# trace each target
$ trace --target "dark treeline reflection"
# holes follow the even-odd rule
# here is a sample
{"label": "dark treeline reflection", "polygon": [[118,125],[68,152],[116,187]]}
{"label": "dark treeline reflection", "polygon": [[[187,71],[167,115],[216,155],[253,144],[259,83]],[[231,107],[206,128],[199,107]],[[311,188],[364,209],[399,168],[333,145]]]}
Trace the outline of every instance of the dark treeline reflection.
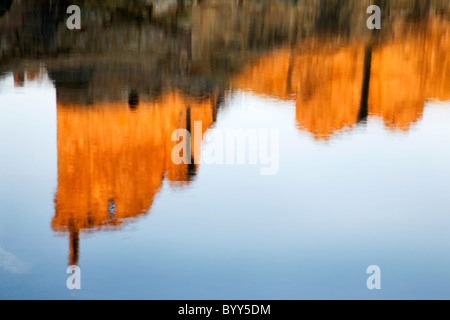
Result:
{"label": "dark treeline reflection", "polygon": [[[447,19],[450,11],[450,2],[445,0],[424,1],[410,0],[389,1],[385,0],[350,0],[272,1],[242,0],[214,0],[192,1],[175,0],[131,1],[71,1],[70,4],[78,4],[82,9],[82,31],[71,31],[65,28],[67,1],[32,0],[12,1],[10,9],[0,20],[0,72],[19,71],[25,58],[44,61],[56,85],[59,99],[84,105],[106,100],[126,99],[131,90],[152,99],[160,95],[164,87],[177,88],[191,95],[201,96],[205,92],[210,93],[213,86],[227,87],[229,79],[262,54],[285,45],[295,46],[311,38],[329,39],[321,46],[338,48],[352,41],[376,44],[385,42],[398,32],[397,27],[401,21],[413,27],[418,20],[426,20],[430,17]],[[366,9],[371,4],[378,4],[382,8],[383,28],[376,36],[366,28]]]}
{"label": "dark treeline reflection", "polygon": [[[198,168],[194,165],[176,165],[170,160],[173,143],[170,136],[175,129],[192,129],[194,121],[202,121],[204,132],[214,124],[227,92],[234,90],[248,90],[254,93],[295,102],[298,129],[308,132],[318,140],[326,140],[342,130],[364,124],[370,116],[379,117],[389,129],[405,130],[420,119],[427,99],[449,99],[450,0],[372,0],[346,0],[275,1],[237,0],[70,1],[82,7],[82,30],[71,31],[65,28],[67,1],[0,1],[0,74],[13,73],[16,86],[23,86],[26,80],[40,79],[47,73],[56,87],[58,132],[58,188],[55,199],[55,215],[51,225],[56,232],[70,232],[70,264],[78,263],[80,232],[119,228],[128,219],[136,218],[148,212],[164,181],[175,187],[183,187],[194,179]],[[372,32],[366,28],[367,6],[377,3],[382,9],[382,30]],[[199,141],[186,141],[194,152],[199,146]]]}

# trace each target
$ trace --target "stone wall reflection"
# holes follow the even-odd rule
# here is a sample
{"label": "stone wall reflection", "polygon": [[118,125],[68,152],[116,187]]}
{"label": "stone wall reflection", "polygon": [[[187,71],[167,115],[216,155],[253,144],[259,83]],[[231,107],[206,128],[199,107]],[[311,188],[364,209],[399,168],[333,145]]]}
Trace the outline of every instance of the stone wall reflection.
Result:
{"label": "stone wall reflection", "polygon": [[343,44],[321,38],[310,39],[292,48],[280,49],[257,60],[235,77],[234,83],[237,88],[248,90],[258,94],[275,96],[279,99],[296,100],[296,115],[298,127],[309,132],[318,139],[329,139],[333,134],[357,126],[363,105],[363,82],[365,58],[368,47],[371,53],[367,108],[368,116],[381,118],[387,128],[406,130],[421,118],[427,101],[432,99],[445,100],[450,99],[450,31],[450,21],[436,17],[427,19],[415,25],[399,24],[392,38],[384,43],[361,44],[356,41]]}
{"label": "stone wall reflection", "polygon": [[[182,188],[194,178],[197,170],[196,165],[175,165],[171,158],[172,149],[178,142],[171,142],[172,132],[176,129],[188,129],[193,126],[194,121],[203,121],[203,131],[212,126],[218,96],[214,95],[196,99],[177,92],[168,92],[160,97],[156,102],[139,101],[139,97],[131,96],[129,100],[87,106],[58,104],[57,111],[58,132],[57,136],[58,156],[58,187],[55,199],[55,215],[52,222],[52,228],[58,232],[68,232],[71,236],[71,263],[76,265],[79,233],[120,228],[123,223],[137,218],[145,214],[150,210],[155,196],[161,188],[165,179],[173,187]],[[193,140],[190,142],[192,150],[191,155],[195,155],[194,148],[198,147]]]}

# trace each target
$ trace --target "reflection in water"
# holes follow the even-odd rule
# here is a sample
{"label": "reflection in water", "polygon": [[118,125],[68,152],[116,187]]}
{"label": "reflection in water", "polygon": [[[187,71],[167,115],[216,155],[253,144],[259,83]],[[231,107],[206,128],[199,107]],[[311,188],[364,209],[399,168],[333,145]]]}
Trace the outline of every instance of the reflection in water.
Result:
{"label": "reflection in water", "polygon": [[421,118],[427,99],[450,100],[450,66],[448,54],[450,50],[450,21],[434,18],[426,21],[394,36],[388,43],[375,46],[353,43],[343,46],[337,46],[332,42],[322,42],[322,39],[314,39],[309,43],[300,45],[293,49],[280,49],[258,60],[236,77],[235,82],[237,87],[250,90],[258,94],[275,96],[281,99],[295,99],[297,108],[297,122],[300,129],[308,131],[319,139],[328,139],[335,133],[347,128],[352,128],[359,122],[364,121],[368,115],[380,117],[388,128],[406,130]]}
{"label": "reflection in water", "polygon": [[0,17],[2,16],[9,10],[12,3],[12,0],[2,0],[0,3]]}
{"label": "reflection in water", "polygon": [[361,99],[359,112],[358,117],[358,123],[367,121],[369,113],[369,109],[368,104],[370,84],[372,61],[372,50],[374,49],[369,45],[365,47],[364,64],[363,81],[361,91]]}
{"label": "reflection in water", "polygon": [[[79,262],[79,233],[102,230],[116,230],[126,222],[147,213],[165,179],[172,186],[181,188],[190,183],[197,171],[196,165],[175,165],[171,160],[173,130],[183,128],[190,131],[195,121],[202,121],[205,131],[216,121],[219,107],[227,90],[242,89],[261,95],[296,102],[296,126],[319,139],[328,140],[336,133],[353,128],[371,117],[379,117],[388,128],[406,131],[421,118],[428,99],[450,100],[450,38],[449,3],[441,1],[377,1],[383,8],[384,20],[382,33],[368,33],[365,26],[368,1],[318,1],[216,1],[211,5],[202,0],[189,5],[184,1],[174,1],[164,7],[157,1],[146,1],[145,5],[131,8],[118,2],[106,8],[92,6],[80,32],[70,32],[64,26],[64,1],[14,1],[9,12],[0,19],[0,73],[13,71],[15,86],[20,87],[28,81],[41,79],[43,72],[40,66],[44,63],[57,92],[57,109],[58,185],[52,229],[70,234],[70,265]],[[190,141],[193,156],[199,146]],[[0,17],[6,10],[0,6]]]}
{"label": "reflection in water", "polygon": [[434,99],[445,101],[450,99],[450,58],[448,54],[450,50],[450,24],[448,20],[430,19],[425,22],[415,26],[410,26],[407,32],[398,36],[393,44],[383,46],[374,51],[372,79],[371,86],[370,111],[373,115],[381,117],[388,128],[397,128],[401,130],[406,130],[421,118],[427,100]]}
{"label": "reflection in water", "polygon": [[357,121],[361,96],[362,73],[364,61],[364,49],[359,46],[351,46],[337,50],[319,44],[319,40],[312,40],[311,46],[293,54],[290,49],[283,49],[262,59],[238,76],[235,84],[243,88],[248,88],[258,94],[272,95],[282,99],[297,99],[297,120],[300,127],[307,130],[317,137],[328,137],[334,132],[353,125]]}
{"label": "reflection in water", "polygon": [[[109,104],[98,104],[84,107],[58,104],[57,112],[58,130],[58,188],[55,200],[55,216],[51,225],[56,232],[70,232],[70,264],[76,264],[78,259],[78,238],[80,232],[104,229],[114,229],[122,225],[125,219],[136,218],[148,212],[155,196],[166,178],[173,187],[182,187],[192,179],[196,172],[196,165],[175,165],[171,159],[172,148],[179,142],[171,142],[172,132],[176,129],[189,129],[195,121],[202,121],[204,131],[213,124],[213,114],[217,106],[217,96],[194,99],[179,93],[173,92],[164,95],[156,102],[141,102],[137,109],[137,96],[131,97],[131,102],[121,101]],[[199,148],[193,140],[189,142],[192,150],[191,154],[195,156],[194,148]]]}
{"label": "reflection in water", "polygon": [[7,251],[0,247],[0,270],[3,269],[15,274],[22,274],[27,272],[31,269],[31,265],[28,263],[24,261]]}

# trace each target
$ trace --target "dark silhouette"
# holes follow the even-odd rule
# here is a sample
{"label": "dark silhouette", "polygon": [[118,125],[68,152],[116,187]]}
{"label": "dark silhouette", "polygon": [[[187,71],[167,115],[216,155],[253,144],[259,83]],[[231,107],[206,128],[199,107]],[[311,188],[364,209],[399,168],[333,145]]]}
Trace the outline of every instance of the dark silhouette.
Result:
{"label": "dark silhouette", "polygon": [[196,170],[197,170],[192,152],[192,142],[191,142],[193,131],[192,133],[191,118],[191,108],[189,107],[187,108],[186,123],[186,129],[191,135],[191,139],[189,139],[186,143],[186,147],[185,149],[188,154],[186,156],[190,161],[188,165],[188,173],[187,178],[190,182],[191,181],[193,180],[196,174]]}
{"label": "dark silhouette", "polygon": [[139,104],[139,97],[137,92],[135,91],[137,90],[132,90],[129,95],[129,99],[128,100],[129,106],[131,110],[136,110]]}
{"label": "dark silhouette", "polygon": [[366,122],[368,117],[368,106],[369,90],[371,73],[372,55],[372,46],[368,45],[365,49],[364,64],[364,69],[361,100],[360,109],[358,117],[358,123]]}
{"label": "dark silhouette", "polygon": [[70,230],[70,242],[69,265],[76,265],[78,264],[79,256],[79,232],[75,227],[71,227]]}
{"label": "dark silhouette", "polygon": [[12,2],[12,0],[0,0],[0,17],[1,17],[10,9]]}

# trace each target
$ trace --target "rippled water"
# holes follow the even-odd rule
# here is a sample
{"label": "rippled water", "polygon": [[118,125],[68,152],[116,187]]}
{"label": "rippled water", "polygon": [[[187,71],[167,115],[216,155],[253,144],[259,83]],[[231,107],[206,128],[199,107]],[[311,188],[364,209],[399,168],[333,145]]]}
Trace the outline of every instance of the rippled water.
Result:
{"label": "rippled water", "polygon": [[[71,32],[64,27],[64,2],[15,1],[0,18],[0,298],[118,299],[254,299],[355,298],[359,299],[448,298],[450,293],[450,214],[450,128],[450,9],[446,1],[430,1],[428,7],[413,1],[398,1],[397,6],[383,3],[383,30],[370,33],[365,26],[367,5],[364,1],[291,3],[287,2],[223,2],[162,6],[155,0],[153,7],[83,6],[83,30]],[[225,147],[218,138],[233,130],[279,133],[279,143],[271,158],[277,174],[261,175],[262,164],[210,164],[203,160]],[[174,129],[186,129],[192,133],[198,121],[202,121],[201,138],[189,140],[193,164],[175,164],[172,159]],[[77,264],[82,269],[82,290],[68,291],[66,266]],[[382,271],[382,290],[367,290],[367,266],[378,265]]]}

